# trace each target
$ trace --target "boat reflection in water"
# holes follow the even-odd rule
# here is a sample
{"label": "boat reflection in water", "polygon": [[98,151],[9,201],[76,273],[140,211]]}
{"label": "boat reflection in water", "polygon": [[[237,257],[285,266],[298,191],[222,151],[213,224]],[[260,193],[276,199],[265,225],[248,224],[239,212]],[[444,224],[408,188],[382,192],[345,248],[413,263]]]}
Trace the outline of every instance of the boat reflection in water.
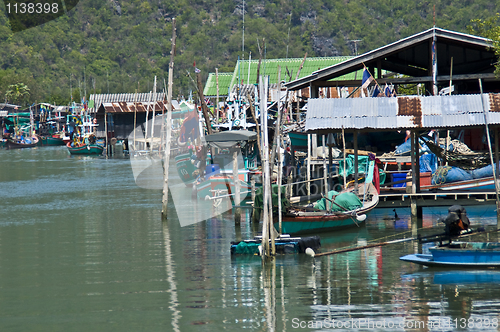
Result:
{"label": "boat reflection in water", "polygon": [[438,285],[473,285],[494,283],[496,284],[500,283],[500,270],[496,270],[482,269],[478,270],[462,269],[432,269],[428,271],[419,272],[403,275],[403,279],[414,280],[422,280],[427,279],[432,280],[432,283]]}

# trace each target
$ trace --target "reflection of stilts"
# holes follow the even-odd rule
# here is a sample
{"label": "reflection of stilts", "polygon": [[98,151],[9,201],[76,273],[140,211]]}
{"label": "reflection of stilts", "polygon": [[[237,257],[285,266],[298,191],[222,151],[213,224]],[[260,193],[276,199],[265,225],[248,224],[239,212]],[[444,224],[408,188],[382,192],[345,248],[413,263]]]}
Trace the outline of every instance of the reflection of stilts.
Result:
{"label": "reflection of stilts", "polygon": [[265,265],[264,263],[262,267],[261,274],[262,286],[264,291],[266,318],[267,327],[268,331],[276,331],[276,266],[275,257],[270,258]]}
{"label": "reflection of stilts", "polygon": [[179,304],[178,299],[177,289],[175,279],[175,272],[172,267],[176,265],[175,264],[172,259],[171,242],[169,233],[168,224],[163,222],[163,231],[165,247],[165,258],[167,278],[170,288],[169,287],[170,299],[170,304],[169,308],[172,312],[172,318],[171,322],[174,332],[180,332],[179,321],[181,317],[181,312],[177,308]]}

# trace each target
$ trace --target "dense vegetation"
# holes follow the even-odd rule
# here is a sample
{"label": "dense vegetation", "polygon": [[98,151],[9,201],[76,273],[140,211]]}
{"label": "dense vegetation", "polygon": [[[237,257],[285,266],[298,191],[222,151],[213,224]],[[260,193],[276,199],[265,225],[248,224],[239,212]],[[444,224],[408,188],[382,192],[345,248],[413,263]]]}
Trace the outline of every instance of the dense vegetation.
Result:
{"label": "dense vegetation", "polygon": [[[289,57],[320,56],[353,55],[356,46],[359,54],[433,27],[435,5],[435,25],[441,28],[467,33],[472,19],[487,19],[500,11],[500,3],[491,0],[435,1],[413,0],[360,0],[356,1],[340,0],[321,1],[317,0],[238,1],[136,0],[81,0],[76,7],[63,16],[41,26],[12,34],[5,12],[0,11],[0,98],[4,98],[11,84],[24,83],[29,89],[29,95],[22,99],[24,103],[45,102],[64,104],[68,102],[71,94],[77,102],[83,94],[100,93],[146,92],[153,88],[153,79],[156,74],[159,81],[158,89],[163,89],[163,80],[167,78],[172,32],[172,17],[177,19],[177,48],[174,73],[174,97],[187,96],[195,87],[187,73],[193,77],[193,62],[201,70],[204,78],[217,67],[221,71],[232,71],[239,56],[248,59],[250,51],[253,59],[258,58],[258,41],[263,50],[263,55],[268,58]],[[244,50],[242,50],[242,31],[244,9]],[[356,43],[351,40],[362,40]]]}

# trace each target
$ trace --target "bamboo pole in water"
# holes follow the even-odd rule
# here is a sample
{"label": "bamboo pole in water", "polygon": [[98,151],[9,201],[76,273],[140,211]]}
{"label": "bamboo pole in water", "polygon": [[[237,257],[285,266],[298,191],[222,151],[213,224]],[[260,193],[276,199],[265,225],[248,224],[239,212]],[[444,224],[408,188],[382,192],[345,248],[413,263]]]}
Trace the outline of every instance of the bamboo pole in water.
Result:
{"label": "bamboo pole in water", "polygon": [[164,167],[164,182],[163,187],[162,210],[162,216],[167,217],[168,193],[168,182],[169,162],[170,158],[171,138],[171,121],[173,107],[172,106],[172,94],[173,78],[174,58],[176,38],[176,31],[175,18],[173,18],[172,23],[172,44],[170,60],[168,78],[167,108],[166,131],[165,146]]}
{"label": "bamboo pole in water", "polygon": [[[483,80],[479,79],[479,85],[480,89],[482,106],[486,130],[487,141],[489,150],[490,158],[491,163],[493,171],[493,176],[495,184],[496,201],[497,223],[497,228],[500,228],[500,206],[499,185],[497,179],[497,175],[495,171],[494,159],[493,158],[492,148],[487,117],[486,111],[483,98],[483,94],[482,81]],[[499,142],[494,142],[497,144]]]}
{"label": "bamboo pole in water", "polygon": [[345,138],[345,134],[343,126],[342,128],[342,132],[343,150],[343,163],[344,167],[343,174],[343,187],[345,191],[347,185],[346,176],[346,153]]}
{"label": "bamboo pole in water", "polygon": [[216,91],[217,95],[216,100],[216,108],[215,106],[216,112],[216,123],[219,124],[219,87],[218,72],[218,68],[215,69],[216,73]]}
{"label": "bamboo pole in water", "polygon": [[325,142],[325,135],[322,135],[322,144],[323,162],[323,171],[324,183],[324,187],[323,192],[327,193],[329,189],[328,186],[327,167],[326,161]]}
{"label": "bamboo pole in water", "polygon": [[152,119],[151,133],[150,136],[151,136],[150,149],[151,153],[153,151],[154,135],[155,117],[155,106],[157,101],[156,92],[157,81],[157,77],[155,75],[154,79],[153,96],[154,103],[152,107],[153,114]]}
{"label": "bamboo pole in water", "polygon": [[[282,114],[281,107],[281,69],[278,65],[278,102],[277,106],[278,108],[277,119],[277,123],[275,127],[275,132],[276,142],[278,147],[277,152],[278,150],[278,177],[277,181],[278,197],[278,214],[279,234],[282,234],[282,220],[281,197],[282,173],[282,155],[281,151],[282,147],[281,140],[281,118]],[[272,212],[272,206],[271,208],[271,214]],[[276,149],[273,150],[276,152]],[[274,158],[272,161],[274,162]]]}
{"label": "bamboo pole in water", "polygon": [[233,181],[235,190],[234,201],[235,220],[235,224],[240,224],[241,220],[241,210],[240,206],[241,202],[240,191],[241,193],[240,184],[240,183],[238,175],[238,162],[237,158],[238,156],[238,152],[236,147],[234,147],[233,152],[233,167],[232,171],[233,175]]}

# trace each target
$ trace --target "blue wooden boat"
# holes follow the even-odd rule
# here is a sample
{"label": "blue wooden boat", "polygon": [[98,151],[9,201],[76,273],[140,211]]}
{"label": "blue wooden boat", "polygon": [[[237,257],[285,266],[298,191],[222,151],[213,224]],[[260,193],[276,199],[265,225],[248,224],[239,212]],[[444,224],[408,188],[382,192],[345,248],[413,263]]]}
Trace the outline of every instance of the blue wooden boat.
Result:
{"label": "blue wooden boat", "polygon": [[429,249],[432,254],[413,254],[400,257],[400,260],[422,265],[427,266],[454,267],[462,267],[483,268],[500,267],[500,242],[453,242],[446,245],[433,247]]}

